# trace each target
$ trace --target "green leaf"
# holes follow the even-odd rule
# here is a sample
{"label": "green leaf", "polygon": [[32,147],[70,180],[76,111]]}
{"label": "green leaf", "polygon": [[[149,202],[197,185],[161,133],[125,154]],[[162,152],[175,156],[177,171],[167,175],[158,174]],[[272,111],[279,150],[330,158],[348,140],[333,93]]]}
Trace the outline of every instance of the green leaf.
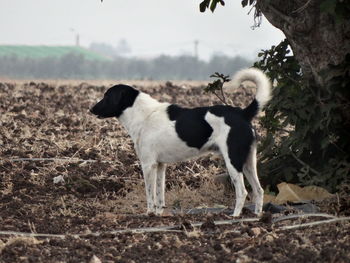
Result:
{"label": "green leaf", "polygon": [[211,8],[210,9],[213,13],[216,8],[218,3],[219,3],[223,6],[225,6],[225,4],[224,0],[204,0],[200,3],[199,8],[200,6],[200,12],[205,12],[207,8]]}
{"label": "green leaf", "polygon": [[210,9],[213,13],[216,8],[218,1],[219,0],[212,0],[210,7]]}
{"label": "green leaf", "polygon": [[200,12],[205,12],[205,10],[209,7],[210,1],[211,0],[205,0],[201,2],[199,6],[200,10]]}

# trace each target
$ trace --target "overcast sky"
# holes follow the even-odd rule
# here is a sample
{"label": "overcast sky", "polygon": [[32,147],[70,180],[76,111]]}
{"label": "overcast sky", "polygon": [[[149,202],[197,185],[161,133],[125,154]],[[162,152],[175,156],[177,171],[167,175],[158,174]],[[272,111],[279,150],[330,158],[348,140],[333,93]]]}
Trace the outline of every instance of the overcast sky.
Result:
{"label": "overcast sky", "polygon": [[280,42],[284,38],[282,33],[271,25],[264,18],[260,28],[252,30],[253,20],[253,14],[248,15],[249,8],[241,8],[241,0],[226,0],[226,7],[219,5],[214,13],[208,11],[200,14],[198,5],[202,0],[104,0],[101,4],[101,0],[0,0],[0,44],[57,45],[73,45],[75,41],[75,34],[79,32],[81,45],[87,47],[93,42],[102,42],[116,46],[121,39],[125,39],[131,47],[131,56],[149,57],[161,54],[177,55],[194,53],[194,41],[199,40],[198,51],[200,58],[208,59],[212,55],[220,52],[231,56],[240,55],[254,58],[260,49],[265,49]]}

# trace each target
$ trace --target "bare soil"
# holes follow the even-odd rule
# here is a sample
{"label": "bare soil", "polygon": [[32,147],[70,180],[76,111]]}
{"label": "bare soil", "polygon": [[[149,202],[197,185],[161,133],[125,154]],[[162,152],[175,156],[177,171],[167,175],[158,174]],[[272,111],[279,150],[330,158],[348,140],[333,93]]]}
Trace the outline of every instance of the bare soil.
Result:
{"label": "bare soil", "polygon": [[[285,215],[265,215],[262,220],[219,225],[213,222],[232,219],[225,211],[215,214],[206,213],[186,214],[187,209],[209,207],[233,207],[233,194],[230,187],[214,182],[213,175],[225,172],[222,160],[216,156],[207,156],[191,161],[170,165],[167,170],[167,186],[166,201],[168,207],[164,216],[145,215],[145,201],[141,169],[130,139],[116,119],[99,120],[89,114],[88,109],[101,97],[107,86],[80,84],[14,83],[0,83],[0,262],[304,262],[350,262],[350,224],[348,220],[288,230],[282,230],[282,226],[311,222],[322,218],[299,218],[273,222],[274,218]],[[160,100],[192,107],[219,103],[214,97],[203,93],[199,83],[181,85],[168,82],[135,86]],[[345,185],[335,198],[317,204],[323,212],[340,216],[350,216],[349,187]],[[231,97],[233,105],[240,106],[248,104],[252,97],[252,91],[239,90]],[[149,232],[128,230],[163,226],[176,226],[171,229]],[[245,210],[241,218],[254,218],[249,210]],[[54,184],[54,177],[63,176],[64,182]],[[9,234],[9,230],[28,234],[27,235]],[[30,236],[29,234],[51,234],[47,236]],[[202,226],[192,226],[198,222],[202,222]],[[295,213],[288,210],[285,214]]]}

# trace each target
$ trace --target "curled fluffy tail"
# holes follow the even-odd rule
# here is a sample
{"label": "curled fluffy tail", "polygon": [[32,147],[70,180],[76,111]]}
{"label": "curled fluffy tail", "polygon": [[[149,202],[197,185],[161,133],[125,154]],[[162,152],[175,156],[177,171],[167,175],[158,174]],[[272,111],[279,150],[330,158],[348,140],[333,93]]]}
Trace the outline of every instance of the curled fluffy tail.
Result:
{"label": "curled fluffy tail", "polygon": [[233,77],[232,81],[233,85],[232,89],[238,88],[242,82],[247,81],[252,81],[256,86],[257,90],[255,99],[251,103],[251,104],[244,109],[243,112],[247,120],[251,121],[250,120],[260,112],[266,103],[270,100],[271,96],[271,83],[267,76],[260,70],[256,68],[247,68],[249,69],[244,69],[236,73]]}

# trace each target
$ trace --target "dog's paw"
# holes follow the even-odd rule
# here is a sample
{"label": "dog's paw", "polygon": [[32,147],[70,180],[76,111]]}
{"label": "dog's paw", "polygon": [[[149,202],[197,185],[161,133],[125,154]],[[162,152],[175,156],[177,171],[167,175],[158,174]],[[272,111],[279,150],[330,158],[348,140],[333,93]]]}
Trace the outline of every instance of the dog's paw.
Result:
{"label": "dog's paw", "polygon": [[255,216],[261,218],[263,214],[263,212],[261,211],[254,211]]}
{"label": "dog's paw", "polygon": [[165,209],[159,209],[157,208],[155,212],[155,214],[160,216],[161,215],[163,214],[164,210]]}
{"label": "dog's paw", "polygon": [[231,216],[229,217],[234,218],[239,218],[240,216],[240,212],[239,214],[235,213],[233,213],[229,215]]}

